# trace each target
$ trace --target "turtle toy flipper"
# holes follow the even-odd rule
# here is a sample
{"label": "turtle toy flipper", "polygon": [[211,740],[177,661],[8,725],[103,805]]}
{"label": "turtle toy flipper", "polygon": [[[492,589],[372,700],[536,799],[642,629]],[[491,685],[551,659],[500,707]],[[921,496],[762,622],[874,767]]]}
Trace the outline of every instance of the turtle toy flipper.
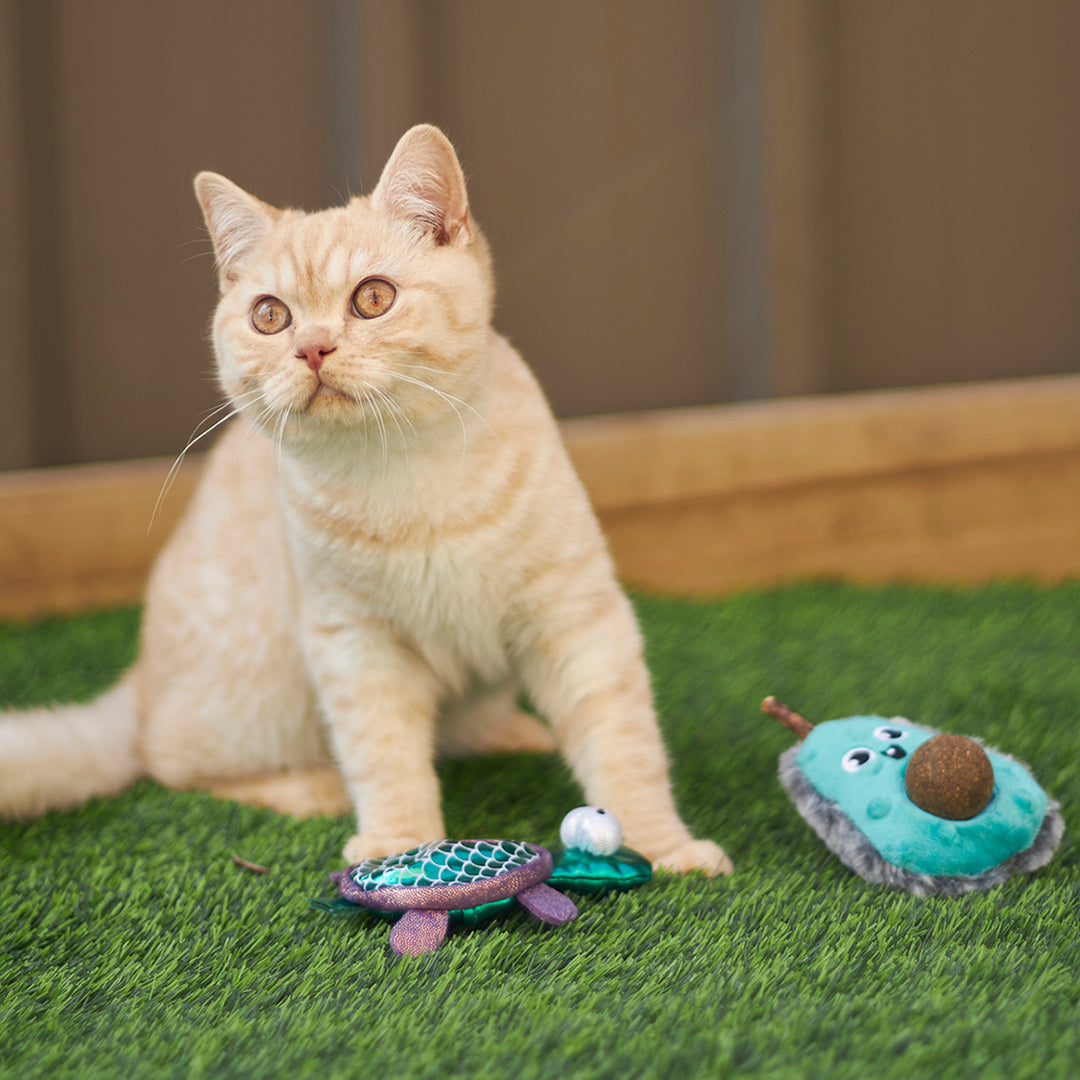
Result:
{"label": "turtle toy flipper", "polygon": [[[393,925],[390,935],[391,948],[397,955],[417,955],[436,950],[442,943],[450,927],[450,910],[410,908]],[[517,901],[541,921],[550,925],[559,926],[576,918],[578,912],[573,902],[563,894],[540,881],[515,894]]]}
{"label": "turtle toy flipper", "polygon": [[418,955],[435,950],[441,945],[449,929],[450,919],[449,912],[444,910],[411,909],[405,912],[394,924],[390,933],[390,944],[394,952],[399,955]]}
{"label": "turtle toy flipper", "polygon": [[567,896],[546,884],[539,883],[516,894],[518,902],[544,923],[555,926],[560,926],[576,917],[578,913],[576,906]]}
{"label": "turtle toy flipper", "polygon": [[1035,870],[1049,861],[1065,829],[1058,804],[1047,796],[1024,764],[971,738],[937,732],[899,717],[855,716],[813,724],[770,696],[761,706],[802,740],[780,756],[779,777],[796,807],[834,854],[853,871],[868,880],[922,895],[941,894],[955,895],[992,888],[1014,874]]}

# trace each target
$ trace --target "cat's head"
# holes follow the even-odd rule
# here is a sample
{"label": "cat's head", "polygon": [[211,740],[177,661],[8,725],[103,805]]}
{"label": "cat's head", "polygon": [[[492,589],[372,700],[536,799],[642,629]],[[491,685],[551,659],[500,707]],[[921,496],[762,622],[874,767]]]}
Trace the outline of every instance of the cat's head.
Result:
{"label": "cat's head", "polygon": [[493,302],[492,272],[487,246],[470,215],[462,171],[451,144],[437,128],[421,124],[402,136],[371,196],[353,198],[346,206],[313,213],[271,208],[218,174],[201,172],[194,183],[214,248],[222,294],[212,328],[220,382],[231,399],[250,420],[266,430],[306,434],[441,416],[480,382]]}

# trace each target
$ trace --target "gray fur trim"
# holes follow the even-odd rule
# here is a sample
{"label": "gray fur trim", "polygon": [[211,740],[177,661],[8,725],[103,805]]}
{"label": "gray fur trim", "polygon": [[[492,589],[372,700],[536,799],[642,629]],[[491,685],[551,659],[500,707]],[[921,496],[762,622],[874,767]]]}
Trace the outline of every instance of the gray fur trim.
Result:
{"label": "gray fur trim", "polygon": [[1031,846],[978,875],[933,876],[909,871],[886,861],[836,803],[825,798],[813,787],[795,761],[799,745],[784,751],[779,760],[779,778],[798,810],[828,847],[849,869],[874,884],[885,884],[918,895],[958,895],[993,888],[1014,874],[1032,871],[1046,864],[1052,856],[1065,830],[1058,802],[1050,800],[1042,825]]}

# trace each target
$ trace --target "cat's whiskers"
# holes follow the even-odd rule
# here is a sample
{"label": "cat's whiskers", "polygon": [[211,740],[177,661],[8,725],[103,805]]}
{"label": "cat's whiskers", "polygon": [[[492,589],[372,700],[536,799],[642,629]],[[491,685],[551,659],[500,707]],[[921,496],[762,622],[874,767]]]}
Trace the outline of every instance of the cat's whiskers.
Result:
{"label": "cat's whiskers", "polygon": [[[455,400],[466,406],[467,403],[453,397],[423,381],[403,374],[399,371],[395,371],[394,376],[404,381],[418,386],[433,392],[448,404],[458,418],[462,433],[462,447],[459,465],[459,471],[463,471],[468,447],[468,432],[464,417],[456,406]],[[483,417],[470,406],[468,407],[483,421]],[[484,420],[485,426],[491,427]]]}
{"label": "cat's whiskers", "polygon": [[289,420],[292,416],[292,406],[285,399],[282,394],[269,399],[260,412],[245,425],[245,430],[237,444],[237,454],[257,433],[267,434],[270,438],[276,467],[280,477],[283,454],[284,435]]}
{"label": "cat's whiskers", "polygon": [[194,253],[181,260],[180,265],[185,265],[194,259],[205,257],[213,257],[213,250],[212,241],[208,235],[202,237],[194,238],[184,241],[177,245],[178,248],[189,247],[195,245],[203,245],[203,250]]}
{"label": "cat's whiskers", "polygon": [[269,422],[273,418],[273,429],[276,430],[277,418],[283,411],[289,413],[291,409],[287,399],[287,395],[280,393],[270,394],[265,385],[240,397],[246,398],[249,394],[263,398],[263,407],[255,416],[249,418],[249,431],[245,433],[245,440],[250,437],[253,432],[265,431]]}
{"label": "cat's whiskers", "polygon": [[239,454],[253,437],[264,430],[264,423],[274,411],[274,405],[265,405],[259,413],[253,418],[248,419],[234,452],[234,457]]}
{"label": "cat's whiskers", "polygon": [[420,434],[405,409],[398,403],[393,401],[393,398],[387,393],[387,398],[395,410],[401,417],[412,433],[415,444],[419,446],[422,441]]}
{"label": "cat's whiskers", "polygon": [[386,408],[398,431],[401,439],[402,449],[408,464],[408,445],[405,434],[398,417],[401,416],[409,426],[418,442],[419,436],[414,426],[409,418],[397,403],[384,391],[376,387],[370,387],[371,392],[381,401],[385,403]]}
{"label": "cat's whiskers", "polygon": [[365,392],[364,399],[375,419],[380,432],[383,455],[383,479],[385,479],[389,466],[389,444],[385,425],[377,401]]}
{"label": "cat's whiskers", "polygon": [[216,415],[230,408],[236,408],[236,401],[228,400],[221,404],[204,411],[188,439],[196,437],[199,433],[203,425],[208,422]]}
{"label": "cat's whiskers", "polygon": [[359,408],[364,438],[364,455],[366,460],[369,452],[371,431],[370,419],[374,418],[378,424],[377,411],[374,401],[370,398],[366,389],[359,388],[354,391],[348,391],[347,394],[350,398]]}
{"label": "cat's whiskers", "polygon": [[279,404],[276,401],[270,400],[251,422],[251,428],[256,431],[261,431],[274,414],[280,412]]}
{"label": "cat's whiskers", "polygon": [[207,250],[194,253],[182,259],[180,265],[184,266],[188,263],[197,259],[204,258],[213,258],[213,250]]}
{"label": "cat's whiskers", "polygon": [[[394,374],[402,379],[423,387],[441,396],[449,403],[456,403],[465,407],[479,419],[487,429],[501,444],[506,446],[499,433],[490,425],[485,417],[473,406],[468,402],[449,393],[438,389],[427,382],[404,375],[399,371],[395,370]],[[405,364],[400,366],[413,370],[421,370],[441,374],[440,370],[426,365],[414,364]]]}
{"label": "cat's whiskers", "polygon": [[[258,391],[249,391],[247,395],[242,395],[235,401],[231,401],[214,409],[199,422],[184,448],[175,459],[163,483],[150,517],[147,528],[147,535],[152,528],[159,510],[174,482],[186,454],[195,444],[232,418],[240,413],[240,405],[245,397]],[[223,409],[228,409],[225,415],[214,422],[211,426],[200,432],[199,428]]]}
{"label": "cat's whiskers", "polygon": [[290,406],[286,405],[282,413],[276,426],[274,445],[275,465],[279,478],[282,474],[283,442],[285,429],[290,415]]}

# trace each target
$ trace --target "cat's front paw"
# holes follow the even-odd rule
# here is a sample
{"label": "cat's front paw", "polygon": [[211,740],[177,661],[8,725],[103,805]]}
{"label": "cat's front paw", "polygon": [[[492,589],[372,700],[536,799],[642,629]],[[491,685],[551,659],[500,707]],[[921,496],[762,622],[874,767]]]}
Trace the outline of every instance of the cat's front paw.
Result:
{"label": "cat's front paw", "polygon": [[709,840],[690,840],[664,855],[654,860],[656,868],[681,874],[693,871],[702,871],[708,877],[730,874],[734,870],[732,862],[719,846]]}
{"label": "cat's front paw", "polygon": [[425,842],[422,838],[411,836],[383,836],[368,834],[356,834],[346,844],[343,851],[344,859],[351,865],[373,858],[381,858],[406,851]]}

